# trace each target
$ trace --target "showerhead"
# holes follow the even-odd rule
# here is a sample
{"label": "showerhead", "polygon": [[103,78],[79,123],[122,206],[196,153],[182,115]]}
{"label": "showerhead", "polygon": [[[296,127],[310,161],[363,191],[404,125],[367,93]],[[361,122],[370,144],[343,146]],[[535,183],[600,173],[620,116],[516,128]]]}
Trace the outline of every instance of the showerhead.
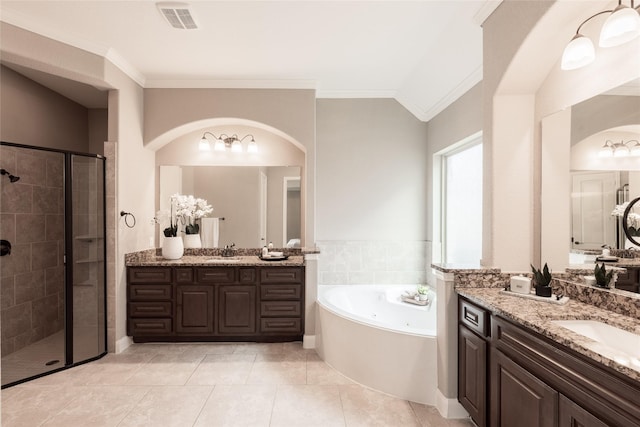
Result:
{"label": "showerhead", "polygon": [[0,175],[7,175],[11,183],[13,183],[17,182],[20,178],[19,176],[16,176],[10,173],[6,170],[4,169],[0,169]]}

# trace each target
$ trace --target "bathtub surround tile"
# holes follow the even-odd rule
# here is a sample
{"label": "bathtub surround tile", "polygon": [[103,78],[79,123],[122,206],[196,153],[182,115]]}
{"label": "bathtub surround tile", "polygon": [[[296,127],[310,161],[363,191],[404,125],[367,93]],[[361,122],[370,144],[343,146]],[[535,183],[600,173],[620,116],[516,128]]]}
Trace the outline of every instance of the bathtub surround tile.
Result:
{"label": "bathtub surround tile", "polygon": [[318,264],[320,285],[352,284],[409,284],[426,283],[426,266],[427,242],[423,241],[320,241],[318,245],[320,252]]}
{"label": "bathtub surround tile", "polygon": [[34,151],[28,152],[24,150],[17,151],[16,168],[14,174],[20,177],[20,181],[26,184],[30,184],[36,186],[46,186],[47,184],[46,168],[47,156],[45,156],[43,152]]}

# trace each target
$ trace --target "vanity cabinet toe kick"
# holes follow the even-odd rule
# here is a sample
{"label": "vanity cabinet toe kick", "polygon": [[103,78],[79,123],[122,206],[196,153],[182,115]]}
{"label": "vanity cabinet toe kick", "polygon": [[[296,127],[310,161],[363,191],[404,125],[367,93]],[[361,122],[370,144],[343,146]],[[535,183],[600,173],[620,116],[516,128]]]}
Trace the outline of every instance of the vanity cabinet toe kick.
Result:
{"label": "vanity cabinet toe kick", "polygon": [[225,266],[209,267],[128,266],[127,271],[127,334],[133,337],[134,342],[217,341],[246,341],[263,342],[296,341],[302,339],[304,328],[304,266]]}

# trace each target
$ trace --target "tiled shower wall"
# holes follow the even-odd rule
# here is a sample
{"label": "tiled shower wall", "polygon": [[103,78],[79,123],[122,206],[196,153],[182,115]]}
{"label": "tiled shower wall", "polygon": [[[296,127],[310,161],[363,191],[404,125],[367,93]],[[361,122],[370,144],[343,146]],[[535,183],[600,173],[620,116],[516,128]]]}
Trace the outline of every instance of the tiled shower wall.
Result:
{"label": "tiled shower wall", "polygon": [[320,250],[318,265],[319,273],[319,285],[330,285],[387,284],[423,284],[427,282],[426,270],[427,266],[427,241],[318,241],[316,244]]}
{"label": "tiled shower wall", "polygon": [[20,176],[20,180],[11,184],[7,176],[0,176],[0,239],[10,240],[13,249],[10,255],[0,257],[1,322],[2,357],[63,329],[64,323],[64,268],[63,263],[64,241],[64,205],[63,182],[64,156],[59,153],[2,146],[0,150],[0,166],[15,175]]}

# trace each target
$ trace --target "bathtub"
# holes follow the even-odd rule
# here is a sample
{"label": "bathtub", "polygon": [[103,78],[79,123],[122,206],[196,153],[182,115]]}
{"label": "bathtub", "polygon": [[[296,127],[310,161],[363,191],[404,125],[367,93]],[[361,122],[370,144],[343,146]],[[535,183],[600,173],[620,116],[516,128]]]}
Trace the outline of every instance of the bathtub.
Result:
{"label": "bathtub", "polygon": [[435,405],[437,384],[436,320],[435,292],[429,291],[430,304],[426,306],[413,305],[401,301],[401,296],[406,290],[414,291],[417,286],[389,285],[344,285],[340,286],[319,286],[316,331],[316,350],[324,361],[350,379],[365,386],[403,399],[430,405]]}

